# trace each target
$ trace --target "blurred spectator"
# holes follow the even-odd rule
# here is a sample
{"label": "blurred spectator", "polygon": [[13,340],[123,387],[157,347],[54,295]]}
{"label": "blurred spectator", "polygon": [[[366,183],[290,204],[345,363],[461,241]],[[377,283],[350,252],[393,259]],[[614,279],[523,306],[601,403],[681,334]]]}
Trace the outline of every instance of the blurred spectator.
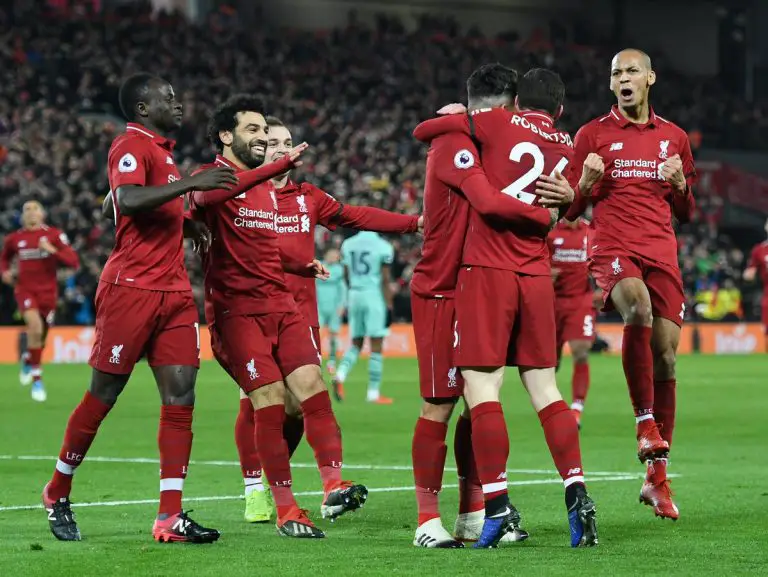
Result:
{"label": "blurred spectator", "polygon": [[741,290],[736,286],[732,278],[725,278],[721,288],[715,281],[697,292],[695,297],[696,303],[696,311],[702,319],[710,321],[738,322],[743,319]]}

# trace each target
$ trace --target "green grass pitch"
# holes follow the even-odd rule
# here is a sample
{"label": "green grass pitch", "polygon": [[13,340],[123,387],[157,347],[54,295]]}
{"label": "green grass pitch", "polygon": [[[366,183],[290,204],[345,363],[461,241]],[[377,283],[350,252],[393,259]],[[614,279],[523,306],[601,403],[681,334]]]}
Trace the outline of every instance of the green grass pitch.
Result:
{"label": "green grass pitch", "polygon": [[[150,540],[158,486],[156,437],[159,400],[148,369],[141,365],[76,475],[72,500],[96,505],[75,509],[84,539],[78,543],[57,543],[49,532],[44,511],[38,507],[41,488],[51,474],[67,417],[87,386],[90,370],[82,365],[46,367],[49,402],[37,405],[17,382],[17,366],[0,366],[0,455],[0,576],[168,575],[344,575],[685,575],[768,574],[768,413],[767,365],[765,357],[686,357],[679,359],[678,417],[671,471],[681,517],[677,523],[655,519],[651,510],[637,503],[643,468],[636,460],[631,409],[618,356],[592,359],[592,385],[584,419],[582,446],[589,489],[598,506],[600,547],[589,550],[570,550],[562,492],[536,416],[511,370],[503,393],[511,441],[510,494],[532,536],[526,543],[493,551],[416,549],[411,545],[415,524],[415,500],[411,489],[410,442],[419,405],[416,360],[386,360],[383,392],[397,399],[392,407],[365,404],[366,363],[362,360],[347,383],[348,401],[336,407],[345,445],[346,478],[365,483],[372,490],[366,508],[330,524],[319,519],[319,479],[305,441],[295,457],[294,486],[303,504],[327,533],[327,540],[309,542],[278,538],[273,525],[247,525],[242,519],[241,482],[232,429],[238,406],[238,390],[214,363],[206,363],[199,372],[194,447],[185,496],[194,518],[223,532],[220,542],[207,546],[161,545]],[[446,471],[442,508],[444,523],[451,528],[457,504],[455,470]],[[569,397],[570,365],[567,361],[558,376],[562,391]],[[447,467],[454,467],[450,450]]]}

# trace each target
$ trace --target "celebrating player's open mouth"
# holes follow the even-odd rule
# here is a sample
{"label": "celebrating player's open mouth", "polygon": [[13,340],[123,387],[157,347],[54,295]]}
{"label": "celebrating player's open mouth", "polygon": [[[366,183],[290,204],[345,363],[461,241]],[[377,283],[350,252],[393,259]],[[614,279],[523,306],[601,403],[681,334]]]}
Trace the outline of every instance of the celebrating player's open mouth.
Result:
{"label": "celebrating player's open mouth", "polygon": [[627,104],[631,104],[634,100],[635,92],[633,88],[629,86],[625,86],[620,89],[619,94],[619,99],[623,102]]}

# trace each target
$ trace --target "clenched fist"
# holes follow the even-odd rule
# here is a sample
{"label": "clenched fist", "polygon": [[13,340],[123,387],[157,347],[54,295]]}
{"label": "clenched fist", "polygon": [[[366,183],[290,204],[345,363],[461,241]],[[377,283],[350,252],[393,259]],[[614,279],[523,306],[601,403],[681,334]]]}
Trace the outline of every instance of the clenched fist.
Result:
{"label": "clenched fist", "polygon": [[679,154],[675,154],[660,165],[660,175],[664,180],[672,185],[679,194],[685,193],[687,186],[681,160]]}
{"label": "clenched fist", "polygon": [[597,153],[589,153],[583,164],[582,175],[579,183],[579,187],[582,194],[586,196],[591,195],[593,186],[599,182],[603,177],[605,169],[603,160]]}

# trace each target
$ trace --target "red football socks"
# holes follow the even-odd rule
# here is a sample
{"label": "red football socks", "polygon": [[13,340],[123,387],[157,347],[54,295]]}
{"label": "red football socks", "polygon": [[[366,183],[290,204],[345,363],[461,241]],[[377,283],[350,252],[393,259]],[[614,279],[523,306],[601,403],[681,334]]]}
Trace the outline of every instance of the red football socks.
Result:
{"label": "red football socks", "polygon": [[651,339],[652,331],[651,327],[628,325],[623,330],[622,362],[636,418],[640,419],[647,416],[653,417],[654,399],[653,370],[653,357],[651,347]]}
{"label": "red football socks", "polygon": [[41,360],[43,349],[41,348],[28,348],[28,356],[27,363],[29,364],[32,376],[34,381],[40,381],[42,376]]}
{"label": "red football socks", "polygon": [[291,487],[292,481],[290,465],[287,445],[283,436],[283,425],[285,418],[285,409],[283,405],[273,405],[255,411],[256,431],[255,442],[259,449],[259,455],[270,486],[276,507],[278,518],[285,516],[292,508],[297,506]]}
{"label": "red football socks", "polygon": [[173,515],[182,512],[182,495],[184,479],[186,478],[192,445],[193,434],[192,429],[193,414],[194,406],[162,405],[161,410],[158,438],[160,457],[160,500],[158,515]]}
{"label": "red football socks", "polygon": [[459,483],[459,514],[469,513],[479,511],[484,508],[484,502],[482,488],[478,475],[472,447],[472,430],[471,419],[460,416],[457,420],[454,438],[454,455],[456,463]]}
{"label": "red football socks", "polygon": [[676,379],[670,379],[666,380],[659,380],[654,382],[654,416],[658,426],[662,438],[667,441],[671,449],[673,433],[675,425],[676,401]]}
{"label": "red football socks", "polygon": [[507,479],[506,466],[509,453],[509,441],[506,424],[501,404],[497,402],[484,402],[471,409],[471,437],[473,450],[479,478],[482,484],[482,489],[486,503],[498,497],[507,495]]}
{"label": "red football socks", "polygon": [[235,426],[235,438],[242,474],[244,479],[252,479],[261,478],[262,474],[262,469],[255,443],[255,412],[250,398],[240,399],[240,407]]}
{"label": "red football socks", "polygon": [[574,416],[565,402],[561,400],[553,403],[542,409],[538,414],[552,458],[559,473],[564,482],[566,487],[577,482],[584,483],[584,477],[580,449],[578,427]]}
{"label": "red football socks", "polygon": [[589,363],[577,363],[573,365],[572,382],[572,402],[578,405],[578,407],[571,407],[583,410],[584,403],[587,395],[590,383],[590,378]]}
{"label": "red football socks", "polygon": [[292,457],[301,441],[304,434],[304,420],[300,417],[286,415],[283,427],[283,434],[286,441],[290,457]]}
{"label": "red football socks", "polygon": [[304,425],[308,443],[313,448],[324,490],[326,494],[338,486],[341,480],[342,448],[341,433],[333,412],[329,394],[326,390],[314,395],[303,402],[301,406],[304,417]]}
{"label": "red football socks", "polygon": [[442,481],[447,451],[445,441],[447,433],[447,424],[429,420],[424,418],[419,418],[416,425],[412,443],[412,458],[418,514],[418,526],[434,518],[439,518],[439,493],[442,487]]}
{"label": "red football socks", "polygon": [[87,391],[82,400],[72,413],[69,419],[65,432],[64,439],[54,473],[48,489],[48,495],[51,499],[56,500],[70,495],[72,480],[75,470],[82,462],[94,438],[101,423],[113,406],[104,403]]}

